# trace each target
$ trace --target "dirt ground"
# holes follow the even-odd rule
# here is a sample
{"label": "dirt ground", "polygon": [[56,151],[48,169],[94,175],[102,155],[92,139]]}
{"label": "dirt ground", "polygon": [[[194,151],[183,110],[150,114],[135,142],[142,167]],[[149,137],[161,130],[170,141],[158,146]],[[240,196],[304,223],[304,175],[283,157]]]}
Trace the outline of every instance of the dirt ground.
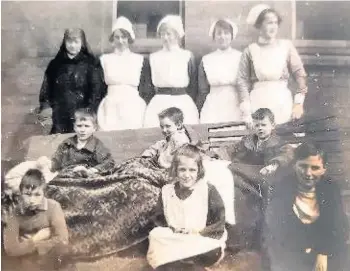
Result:
{"label": "dirt ground", "polygon": [[[144,243],[133,248],[114,255],[91,261],[79,261],[74,264],[75,268],[70,267],[65,269],[60,269],[60,271],[118,271],[151,271],[152,269],[148,264],[145,257],[147,249],[147,247]],[[231,270],[238,271],[261,271],[261,260],[258,253],[250,251],[242,251],[234,255],[226,251],[225,258],[218,265],[210,268],[211,271],[227,271]],[[24,271],[16,269],[17,264],[14,264],[14,258],[2,257],[1,268],[4,271]],[[26,265],[26,271],[48,271],[46,270],[33,270],[37,268]]]}
{"label": "dirt ground", "polygon": [[[114,270],[127,271],[151,271],[152,269],[147,263],[145,255],[147,248],[143,243],[137,247],[112,256],[107,257],[93,262],[77,262],[76,267],[77,271],[110,271]],[[227,271],[231,270],[238,271],[260,271],[261,261],[259,254],[252,251],[242,251],[234,255],[227,251],[224,260],[218,265],[210,268],[211,271]]]}
{"label": "dirt ground", "polygon": [[[109,256],[111,257],[106,258],[93,262],[81,262],[76,264],[77,271],[108,271],[112,270],[131,271],[151,271],[152,269],[147,263],[145,256],[127,257]],[[257,253],[253,252],[240,252],[239,254],[233,255],[228,254],[221,263],[217,266],[211,267],[210,270],[215,271],[226,271],[230,270],[241,271],[260,271],[260,259]]]}

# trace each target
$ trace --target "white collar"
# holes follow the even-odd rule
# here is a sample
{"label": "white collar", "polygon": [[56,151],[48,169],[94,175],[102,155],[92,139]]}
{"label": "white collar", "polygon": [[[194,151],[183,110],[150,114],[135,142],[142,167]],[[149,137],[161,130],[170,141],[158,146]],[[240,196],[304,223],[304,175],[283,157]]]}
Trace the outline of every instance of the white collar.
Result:
{"label": "white collar", "polygon": [[230,45],[228,48],[223,50],[219,49],[216,50],[217,53],[222,54],[228,53],[232,52],[233,49]]}
{"label": "white collar", "polygon": [[173,44],[175,45],[171,45],[170,48],[165,48],[164,45],[162,50],[166,52],[176,52],[181,50],[181,47],[177,44]]}
{"label": "white collar", "polygon": [[125,55],[130,53],[130,49],[128,48],[124,49],[126,50],[121,51],[116,48],[113,53],[117,55]]}
{"label": "white collar", "polygon": [[277,39],[275,38],[271,39],[267,39],[261,36],[259,36],[258,39],[258,44],[265,45],[272,44],[276,43]]}

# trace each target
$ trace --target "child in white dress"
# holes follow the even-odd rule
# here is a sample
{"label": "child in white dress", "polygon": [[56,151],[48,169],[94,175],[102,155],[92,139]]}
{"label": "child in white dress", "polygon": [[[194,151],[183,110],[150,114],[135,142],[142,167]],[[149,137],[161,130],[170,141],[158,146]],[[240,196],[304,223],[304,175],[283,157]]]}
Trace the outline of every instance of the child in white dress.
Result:
{"label": "child in white dress", "polygon": [[130,21],[124,17],[119,17],[114,24],[110,40],[114,48],[114,52],[102,55],[100,59],[104,74],[105,81],[108,86],[107,95],[102,101],[99,107],[98,114],[98,119],[99,129],[104,131],[130,129],[137,129],[142,128],[146,103],[141,97],[144,89],[147,85],[149,74],[148,61],[142,55],[131,52],[129,48],[130,44],[135,40],[135,35]]}
{"label": "child in white dress", "polygon": [[213,52],[204,56],[199,67],[198,78],[199,92],[197,98],[197,107],[201,109],[200,118],[200,123],[214,123],[234,121],[238,121],[242,120],[237,91],[235,87],[236,81],[236,76],[238,71],[241,54],[238,50],[232,49],[231,44],[232,40],[236,37],[238,30],[237,26],[229,19],[219,20],[213,23],[210,29],[209,34],[213,39],[218,49]]}
{"label": "child in white dress", "polygon": [[157,31],[163,43],[163,47],[161,50],[151,54],[149,59],[150,65],[152,82],[154,87],[149,89],[149,96],[154,95],[147,107],[145,115],[144,127],[154,127],[158,126],[158,114],[165,109],[171,107],[175,107],[179,108],[184,112],[184,124],[195,124],[199,122],[199,116],[197,108],[194,102],[197,89],[197,77],[196,66],[193,54],[191,52],[180,47],[180,41],[185,35],[181,18],[175,15],[168,15],[162,19],[158,25]]}
{"label": "child in white dress", "polygon": [[209,184],[203,179],[204,175],[204,170],[201,152],[198,148],[192,145],[184,145],[176,152],[171,166],[170,173],[173,183],[165,185],[162,189],[159,199],[158,206],[155,216],[155,224],[158,226],[150,232],[149,239],[149,249],[147,254],[147,258],[150,265],[157,270],[180,270],[181,262],[184,260],[193,262],[195,264],[203,267],[212,265],[223,257],[226,238],[225,223],[225,210],[223,202],[215,187]]}

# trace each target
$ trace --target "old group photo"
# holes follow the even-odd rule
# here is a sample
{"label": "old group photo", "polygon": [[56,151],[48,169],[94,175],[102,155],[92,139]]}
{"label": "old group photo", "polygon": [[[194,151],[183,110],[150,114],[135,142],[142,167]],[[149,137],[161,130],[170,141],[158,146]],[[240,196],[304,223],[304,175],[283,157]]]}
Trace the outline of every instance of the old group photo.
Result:
{"label": "old group photo", "polygon": [[1,224],[2,270],[83,271],[87,270],[164,271],[200,270],[223,271],[347,271],[350,265],[350,170],[346,163],[350,160],[350,108],[350,1],[226,1],[210,0],[144,1],[111,0],[105,1],[2,1],[1,56]]}

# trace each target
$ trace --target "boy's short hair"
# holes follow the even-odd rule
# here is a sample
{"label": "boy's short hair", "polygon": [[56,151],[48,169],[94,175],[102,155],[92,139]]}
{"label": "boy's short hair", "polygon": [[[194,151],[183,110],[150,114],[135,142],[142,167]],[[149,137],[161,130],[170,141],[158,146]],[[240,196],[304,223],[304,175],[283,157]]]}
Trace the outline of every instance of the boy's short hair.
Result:
{"label": "boy's short hair", "polygon": [[176,107],[171,107],[164,110],[158,114],[159,119],[169,118],[170,119],[177,125],[182,125],[184,120],[184,116],[182,110]]}
{"label": "boy's short hair", "polygon": [[318,143],[308,142],[304,142],[300,145],[299,145],[295,151],[295,161],[303,160],[306,159],[311,156],[319,156],[322,158],[323,164],[325,167],[328,162],[327,155],[326,153],[321,147]]}
{"label": "boy's short hair", "polygon": [[177,170],[179,162],[179,157],[182,156],[188,157],[193,159],[197,162],[198,170],[198,180],[204,177],[205,173],[201,151],[197,146],[190,144],[186,144],[177,149],[177,150],[174,155],[173,160],[171,164],[169,175],[173,179],[178,176],[177,175]]}
{"label": "boy's short hair", "polygon": [[259,109],[255,111],[252,115],[252,119],[255,120],[262,120],[266,117],[268,117],[271,123],[275,123],[275,117],[271,110],[267,108],[259,108]]}
{"label": "boy's short hair", "polygon": [[80,108],[76,110],[74,114],[74,120],[75,122],[79,120],[83,121],[90,120],[92,121],[94,125],[97,125],[97,117],[95,112],[90,108]]}
{"label": "boy's short hair", "polygon": [[22,178],[19,188],[20,192],[24,191],[23,190],[23,189],[30,190],[34,190],[40,187],[42,187],[46,184],[45,179],[43,174],[40,170],[36,169],[29,169]]}

